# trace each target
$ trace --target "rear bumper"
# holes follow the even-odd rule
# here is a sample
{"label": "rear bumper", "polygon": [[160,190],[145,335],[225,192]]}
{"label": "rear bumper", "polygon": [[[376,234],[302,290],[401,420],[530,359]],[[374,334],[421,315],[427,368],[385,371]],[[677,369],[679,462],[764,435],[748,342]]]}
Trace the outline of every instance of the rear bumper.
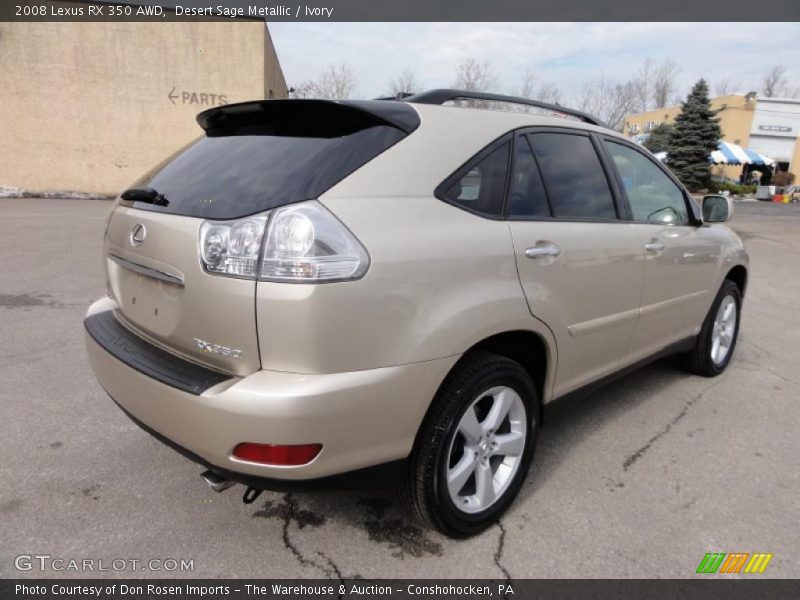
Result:
{"label": "rear bumper", "polygon": [[[168,385],[128,365],[103,347],[87,331],[86,344],[90,363],[100,384],[121,408],[141,426],[193,460],[237,480],[259,487],[278,487],[269,481],[299,482],[324,478],[406,459],[411,450],[416,433],[437,388],[458,357],[452,357],[407,365],[335,374],[305,374],[259,371],[245,377],[232,377],[196,394]],[[230,455],[239,442],[282,444],[320,443],[324,447],[311,463],[297,467],[266,466],[238,460]],[[114,308],[113,301],[102,299],[89,309],[89,316]]]}
{"label": "rear bumper", "polygon": [[278,491],[329,490],[382,489],[395,487],[404,473],[407,463],[407,459],[402,459],[343,473],[310,479],[294,480],[269,478],[229,470],[210,463],[203,458],[162,435],[138,419],[119,405],[121,410],[140,428],[161,442],[195,463],[213,471],[226,479],[257,489]]}

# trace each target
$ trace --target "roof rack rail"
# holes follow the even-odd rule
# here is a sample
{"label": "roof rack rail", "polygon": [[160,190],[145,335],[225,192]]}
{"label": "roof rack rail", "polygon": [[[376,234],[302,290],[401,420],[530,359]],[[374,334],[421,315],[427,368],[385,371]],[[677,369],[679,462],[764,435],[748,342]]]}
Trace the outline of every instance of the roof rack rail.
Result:
{"label": "roof rack rail", "polygon": [[483,92],[478,92],[450,89],[434,89],[410,96],[404,97],[402,101],[413,103],[440,105],[449,101],[464,99],[469,100],[481,100],[531,106],[571,116],[590,124],[608,128],[608,126],[599,119],[580,111],[555,104],[519,97]]}

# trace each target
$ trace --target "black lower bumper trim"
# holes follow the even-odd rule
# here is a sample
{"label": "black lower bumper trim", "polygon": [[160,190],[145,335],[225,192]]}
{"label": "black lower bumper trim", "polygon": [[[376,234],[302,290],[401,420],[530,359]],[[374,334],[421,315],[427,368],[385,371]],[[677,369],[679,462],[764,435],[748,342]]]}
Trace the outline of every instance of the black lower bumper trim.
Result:
{"label": "black lower bumper trim", "polygon": [[211,387],[229,379],[229,376],[185,360],[169,353],[153,345],[125,328],[110,310],[87,317],[84,321],[85,328],[94,341],[114,357],[137,371],[162,383],[194,395],[199,395]]}
{"label": "black lower bumper trim", "polygon": [[256,489],[284,492],[312,490],[365,490],[394,489],[400,485],[408,460],[402,459],[339,474],[319,478],[303,480],[281,480],[250,475],[233,471],[216,466],[194,453],[161,434],[142,422],[118,403],[119,407],[135,424],[158,440],[192,461],[228,479]]}

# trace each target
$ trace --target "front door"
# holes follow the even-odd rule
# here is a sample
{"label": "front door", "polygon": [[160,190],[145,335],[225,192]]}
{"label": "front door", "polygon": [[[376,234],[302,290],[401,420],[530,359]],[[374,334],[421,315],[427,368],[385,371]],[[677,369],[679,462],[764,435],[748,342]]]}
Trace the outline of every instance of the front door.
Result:
{"label": "front door", "polygon": [[603,142],[616,168],[630,208],[633,228],[645,249],[644,283],[639,324],[622,362],[634,362],[697,333],[717,290],[710,289],[714,283],[715,265],[719,258],[719,247],[710,228],[700,226],[693,217],[689,201],[681,188],[653,157],[633,145],[607,137]]}

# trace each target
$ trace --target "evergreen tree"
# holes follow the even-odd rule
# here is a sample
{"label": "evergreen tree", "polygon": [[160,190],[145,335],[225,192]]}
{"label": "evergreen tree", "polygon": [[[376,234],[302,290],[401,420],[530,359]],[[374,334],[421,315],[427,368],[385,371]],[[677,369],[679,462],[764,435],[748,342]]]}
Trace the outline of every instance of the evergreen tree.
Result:
{"label": "evergreen tree", "polygon": [[691,191],[698,191],[709,184],[710,165],[708,158],[711,152],[716,149],[721,135],[719,120],[715,116],[718,112],[711,109],[708,94],[708,86],[702,78],[693,87],[676,119],[668,150],[668,165],[681,182]]}
{"label": "evergreen tree", "polygon": [[642,145],[653,153],[664,152],[668,152],[670,141],[674,128],[672,125],[665,123],[660,123],[650,130],[650,131]]}

